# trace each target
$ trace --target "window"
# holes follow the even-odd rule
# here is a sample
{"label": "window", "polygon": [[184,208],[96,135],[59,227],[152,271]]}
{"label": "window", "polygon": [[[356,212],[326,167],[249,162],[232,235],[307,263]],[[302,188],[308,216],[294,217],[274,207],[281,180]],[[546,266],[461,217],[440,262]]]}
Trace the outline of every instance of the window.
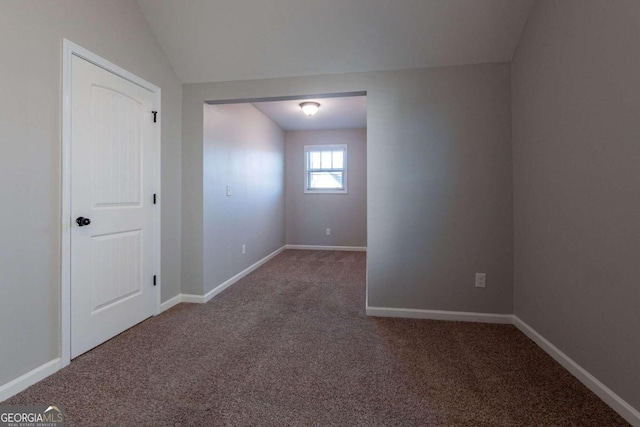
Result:
{"label": "window", "polygon": [[341,145],[316,145],[304,147],[305,161],[305,193],[347,193],[347,145],[343,144]]}

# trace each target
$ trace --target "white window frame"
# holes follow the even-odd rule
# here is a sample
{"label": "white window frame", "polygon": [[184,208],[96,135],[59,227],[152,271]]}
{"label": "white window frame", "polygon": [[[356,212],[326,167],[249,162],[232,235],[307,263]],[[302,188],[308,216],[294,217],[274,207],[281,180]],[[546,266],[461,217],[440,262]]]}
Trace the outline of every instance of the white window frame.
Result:
{"label": "white window frame", "polygon": [[[348,194],[347,180],[348,174],[348,148],[347,144],[334,144],[330,145],[304,145],[304,194]],[[339,149],[344,152],[343,163],[343,189],[310,189],[309,186],[310,166],[309,161],[309,152],[326,151],[335,151]]]}

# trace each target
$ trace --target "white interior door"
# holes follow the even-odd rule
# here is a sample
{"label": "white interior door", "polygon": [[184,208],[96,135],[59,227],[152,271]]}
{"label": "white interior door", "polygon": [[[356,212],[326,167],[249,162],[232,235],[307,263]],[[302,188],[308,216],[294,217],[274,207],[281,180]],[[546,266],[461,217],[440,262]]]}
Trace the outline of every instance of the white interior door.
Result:
{"label": "white interior door", "polygon": [[145,319],[153,315],[155,298],[153,269],[154,221],[153,189],[154,129],[154,93],[74,55],[72,62],[71,109],[71,209],[72,218],[71,239],[71,358],[76,357]]}

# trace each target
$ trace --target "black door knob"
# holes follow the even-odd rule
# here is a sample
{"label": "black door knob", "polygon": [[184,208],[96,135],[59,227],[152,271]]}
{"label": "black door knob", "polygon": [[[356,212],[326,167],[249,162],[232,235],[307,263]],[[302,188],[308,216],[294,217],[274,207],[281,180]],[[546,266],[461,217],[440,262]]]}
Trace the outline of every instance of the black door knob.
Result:
{"label": "black door knob", "polygon": [[79,227],[91,225],[90,224],[91,222],[89,218],[79,217],[75,220]]}

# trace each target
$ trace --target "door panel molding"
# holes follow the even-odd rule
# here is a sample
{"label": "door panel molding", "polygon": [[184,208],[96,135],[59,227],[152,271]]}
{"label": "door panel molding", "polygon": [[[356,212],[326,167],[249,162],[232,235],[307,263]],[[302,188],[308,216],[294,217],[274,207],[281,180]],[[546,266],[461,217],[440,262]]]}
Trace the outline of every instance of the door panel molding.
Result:
{"label": "door panel molding", "polygon": [[[62,60],[62,183],[61,206],[61,270],[60,331],[60,355],[62,367],[67,366],[71,360],[71,233],[73,222],[71,208],[71,133],[72,129],[71,112],[72,70],[72,60],[74,56],[81,58],[128,81],[154,93],[154,109],[160,112],[161,98],[161,89],[141,78],[97,55],[66,39],[63,39]],[[152,256],[153,270],[156,277],[154,315],[159,314],[161,305],[161,273],[160,252],[161,238],[160,233],[161,215],[159,202],[153,210],[153,251]],[[160,194],[161,187],[161,123],[162,115],[159,114],[151,135],[153,143],[153,173],[153,193]]]}

